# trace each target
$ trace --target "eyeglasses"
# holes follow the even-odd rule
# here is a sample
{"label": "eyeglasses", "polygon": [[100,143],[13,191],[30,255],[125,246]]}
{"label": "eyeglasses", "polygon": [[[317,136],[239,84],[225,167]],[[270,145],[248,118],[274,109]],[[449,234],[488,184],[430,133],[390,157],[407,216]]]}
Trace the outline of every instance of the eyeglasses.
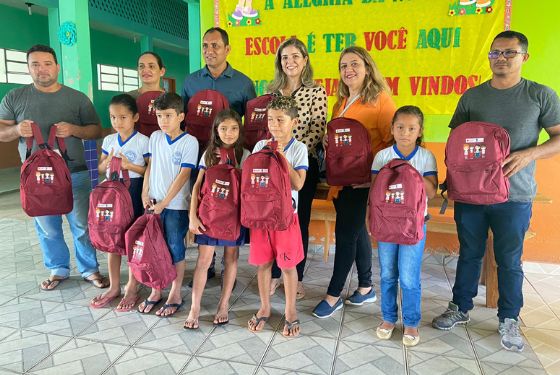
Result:
{"label": "eyeglasses", "polygon": [[527,53],[525,52],[513,50],[507,50],[503,51],[497,50],[493,50],[488,53],[488,58],[491,59],[498,59],[502,54],[506,59],[510,59],[516,57],[518,54],[523,55]]}

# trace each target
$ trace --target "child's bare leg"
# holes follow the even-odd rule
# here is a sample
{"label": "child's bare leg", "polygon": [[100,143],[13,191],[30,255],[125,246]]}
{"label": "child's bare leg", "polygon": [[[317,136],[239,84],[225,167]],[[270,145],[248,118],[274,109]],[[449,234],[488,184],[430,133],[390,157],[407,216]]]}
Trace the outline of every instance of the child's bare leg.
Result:
{"label": "child's bare leg", "polygon": [[103,293],[93,298],[91,302],[92,304],[101,303],[108,298],[114,298],[120,296],[120,273],[121,255],[114,253],[108,253],[108,268],[110,285],[108,289]]}
{"label": "child's bare leg", "polygon": [[[296,321],[297,319],[296,300],[297,286],[298,281],[297,276],[297,272],[295,267],[287,269],[282,269],[286,301],[285,302],[285,315],[286,321],[292,323]],[[284,327],[283,334],[285,336],[298,336],[300,332],[299,324],[295,324],[290,327],[287,323]]]}
{"label": "child's bare leg", "polygon": [[[182,260],[174,264],[175,265],[177,276],[172,283],[171,289],[165,305],[179,305],[182,303],[181,291],[182,283],[186,266],[186,260]],[[178,310],[179,306],[165,306],[164,306],[157,311],[156,315],[164,317],[173,315]]]}
{"label": "child's bare leg", "polygon": [[[270,315],[271,308],[270,303],[270,289],[271,275],[272,261],[268,262],[268,263],[258,266],[257,274],[259,294],[261,303],[261,307],[252,319],[248,321],[248,326],[251,331],[259,331],[263,329],[267,319]],[[258,320],[261,318],[266,318],[266,320]],[[296,283],[297,281],[297,275],[296,277]]]}
{"label": "child's bare leg", "polygon": [[223,279],[223,283],[221,295],[214,321],[214,324],[220,324],[228,321],[229,300],[231,296],[237,273],[237,265],[239,253],[239,247],[224,247],[224,257],[225,269]]}
{"label": "child's bare leg", "polygon": [[138,288],[139,284],[133,275],[129,267],[129,274],[128,281],[125,287],[125,292],[123,297],[117,306],[117,310],[129,310],[133,308],[137,301],[138,297]]}
{"label": "child's bare leg", "polygon": [[194,273],[192,291],[192,299],[190,311],[184,325],[187,328],[198,328],[198,320],[200,312],[200,308],[201,300],[207,280],[207,271],[212,261],[214,250],[214,246],[200,245],[198,246],[199,253]]}

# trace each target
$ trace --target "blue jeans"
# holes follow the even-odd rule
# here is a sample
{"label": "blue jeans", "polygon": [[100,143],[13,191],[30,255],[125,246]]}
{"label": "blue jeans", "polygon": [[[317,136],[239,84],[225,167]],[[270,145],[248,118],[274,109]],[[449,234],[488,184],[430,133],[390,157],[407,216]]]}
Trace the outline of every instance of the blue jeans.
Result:
{"label": "blue jeans", "polygon": [[172,257],[173,265],[185,259],[185,254],[186,250],[185,243],[185,239],[189,226],[189,219],[187,210],[164,209],[160,215],[162,221],[166,242],[169,248]]}
{"label": "blue jeans", "polygon": [[422,261],[426,238],[426,224],[424,224],[424,238],[416,244],[412,245],[401,245],[393,243],[382,242],[378,242],[378,249],[381,278],[380,282],[381,296],[381,310],[384,321],[395,324],[398,318],[397,295],[398,294],[397,283],[400,283],[402,294],[402,304],[403,322],[405,327],[417,327],[421,319],[421,271]]}
{"label": "blue jeans", "polygon": [[[89,197],[91,190],[89,174],[87,170],[71,174],[73,197],[73,210],[66,215],[72,235],[74,244],[77,267],[82,277],[87,277],[98,271],[98,264],[96,256],[96,251],[92,246],[89,239],[87,218],[89,205]],[[45,267],[51,270],[51,275],[63,277],[68,277],[70,273],[70,256],[69,249],[64,239],[61,214],[60,215],[42,216],[34,218],[37,233],[43,257]]]}
{"label": "blue jeans", "polygon": [[521,264],[524,237],[529,225],[532,212],[532,202],[506,202],[501,204],[485,205],[475,205],[460,203],[455,203],[454,213],[460,245],[460,251],[457,266],[455,283],[453,289],[453,302],[458,306],[460,311],[467,312],[473,308],[473,298],[477,295],[482,259],[485,253],[488,229],[491,228],[494,238],[494,249],[497,266],[499,298],[498,303],[498,317],[502,320],[506,318],[516,319],[523,304],[522,286],[523,282],[523,272]]}

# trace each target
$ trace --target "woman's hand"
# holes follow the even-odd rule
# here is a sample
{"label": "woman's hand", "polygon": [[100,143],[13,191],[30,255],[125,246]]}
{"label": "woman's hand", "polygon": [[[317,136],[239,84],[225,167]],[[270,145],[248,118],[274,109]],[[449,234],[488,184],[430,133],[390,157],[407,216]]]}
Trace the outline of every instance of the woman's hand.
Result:
{"label": "woman's hand", "polygon": [[193,233],[197,235],[201,235],[206,229],[196,214],[191,217],[190,216],[189,225],[189,230]]}

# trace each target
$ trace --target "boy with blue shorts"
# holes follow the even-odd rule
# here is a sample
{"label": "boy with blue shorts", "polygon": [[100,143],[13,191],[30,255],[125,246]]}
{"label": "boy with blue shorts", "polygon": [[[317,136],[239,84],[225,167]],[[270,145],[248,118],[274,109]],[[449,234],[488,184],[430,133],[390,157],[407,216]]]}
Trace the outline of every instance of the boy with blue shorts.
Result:
{"label": "boy with blue shorts", "polygon": [[[185,268],[185,247],[184,240],[189,226],[187,209],[190,198],[190,184],[187,183],[192,169],[197,167],[198,143],[194,137],[182,131],[180,125],[184,118],[183,103],[181,97],[173,93],[164,93],[153,102],[160,130],[152,133],[149,142],[149,160],[145,175],[142,196],[143,205],[153,210],[155,214],[160,214],[167,244],[170,250],[173,262],[176,268],[177,276],[173,282],[166,302],[155,314],[162,317],[172,316],[182,305],[181,289]],[[142,313],[147,313],[162,300],[161,289],[152,289],[151,294],[137,309]]]}

